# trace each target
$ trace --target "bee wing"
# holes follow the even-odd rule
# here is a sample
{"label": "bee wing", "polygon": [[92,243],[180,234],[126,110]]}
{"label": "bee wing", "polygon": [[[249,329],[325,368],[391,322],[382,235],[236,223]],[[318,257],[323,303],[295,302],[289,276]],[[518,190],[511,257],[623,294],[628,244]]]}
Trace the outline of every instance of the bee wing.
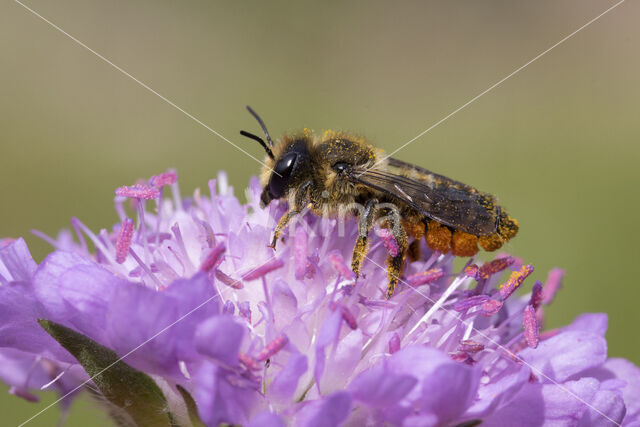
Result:
{"label": "bee wing", "polygon": [[393,159],[389,159],[388,166],[368,169],[364,167],[354,168],[349,174],[348,179],[353,182],[371,187],[405,203],[415,210],[427,217],[458,230],[478,236],[489,235],[496,232],[500,208],[492,195],[481,192],[472,187],[410,164]]}

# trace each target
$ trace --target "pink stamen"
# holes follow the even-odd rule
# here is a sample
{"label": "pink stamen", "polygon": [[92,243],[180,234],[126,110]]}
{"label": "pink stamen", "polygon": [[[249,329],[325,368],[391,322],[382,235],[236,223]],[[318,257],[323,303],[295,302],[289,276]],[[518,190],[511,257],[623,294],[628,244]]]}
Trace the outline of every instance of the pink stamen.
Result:
{"label": "pink stamen", "polygon": [[506,257],[498,258],[488,263],[485,263],[479,270],[477,275],[478,279],[488,279],[492,275],[500,272],[504,270],[516,262],[516,258],[509,256]]}
{"label": "pink stamen", "polygon": [[283,348],[284,348],[289,341],[286,335],[283,334],[278,337],[272,341],[268,343],[258,355],[255,360],[262,361],[268,359],[272,356],[278,352]]}
{"label": "pink stamen", "polygon": [[250,304],[248,301],[244,301],[237,304],[240,316],[244,318],[250,325],[252,316],[251,313]]}
{"label": "pink stamen", "polygon": [[226,249],[225,244],[223,243],[219,243],[209,252],[205,259],[202,263],[200,267],[200,271],[209,272],[213,269],[218,267],[223,260],[223,255]]}
{"label": "pink stamen", "polygon": [[454,353],[450,353],[450,357],[455,361],[460,363],[464,363],[469,365],[473,365],[477,362],[467,353],[462,351],[459,351]]}
{"label": "pink stamen", "polygon": [[443,277],[445,273],[441,268],[434,268],[429,270],[417,273],[410,276],[406,279],[407,283],[411,286],[419,286],[431,283]]}
{"label": "pink stamen", "polygon": [[485,348],[483,344],[472,340],[463,340],[460,343],[459,347],[458,345],[458,351],[460,351],[472,353],[476,353],[483,350]]}
{"label": "pink stamen", "polygon": [[560,289],[565,272],[563,269],[555,268],[549,271],[548,276],[543,288],[543,302],[547,305],[551,303],[554,297],[556,292]]}
{"label": "pink stamen", "polygon": [[401,342],[400,338],[398,334],[394,332],[394,333],[390,339],[388,345],[390,354],[394,354],[395,352],[399,351],[401,346]]}
{"label": "pink stamen", "polygon": [[116,243],[116,262],[120,264],[124,263],[127,257],[132,240],[134,229],[134,225],[133,221],[129,218],[125,218],[121,225],[120,231],[117,238]]}
{"label": "pink stamen", "polygon": [[376,230],[376,234],[381,238],[382,242],[389,254],[393,257],[397,256],[399,252],[399,247],[394,237],[390,230],[383,228]]}
{"label": "pink stamen", "polygon": [[460,312],[465,311],[475,306],[482,305],[488,301],[489,301],[489,296],[485,295],[476,295],[457,302],[453,304],[452,308],[456,311]]}
{"label": "pink stamen", "polygon": [[159,189],[164,186],[173,184],[177,182],[177,172],[169,170],[167,172],[152,176],[149,181],[149,184],[153,187]]}
{"label": "pink stamen", "polygon": [[536,281],[532,288],[532,291],[529,304],[536,310],[539,308],[543,300],[544,296],[542,282]]}
{"label": "pink stamen", "polygon": [[482,304],[481,309],[481,314],[486,317],[492,316],[493,315],[499,312],[503,305],[503,302],[499,300],[494,300],[492,299]]}
{"label": "pink stamen", "polygon": [[472,264],[464,269],[464,273],[467,277],[471,277],[477,280],[478,280],[478,276],[480,268],[475,264]]}
{"label": "pink stamen", "polygon": [[22,398],[26,400],[27,401],[34,403],[39,402],[40,398],[37,396],[31,393],[27,390],[23,388],[15,387],[17,386],[13,386],[9,389],[8,393]]}
{"label": "pink stamen", "polygon": [[126,186],[118,187],[115,191],[115,195],[126,197],[138,199],[154,199],[159,197],[160,193],[158,189],[142,184],[136,184],[132,186]]}
{"label": "pink stamen", "polygon": [[501,298],[504,300],[516,291],[527,277],[532,273],[534,269],[532,265],[528,264],[522,266],[519,271],[514,271],[506,282],[500,286],[499,291]]}
{"label": "pink stamen", "polygon": [[238,354],[238,358],[241,363],[245,365],[248,369],[253,370],[254,370],[260,369],[260,364],[252,357],[244,353],[240,352]]}
{"label": "pink stamen", "polygon": [[334,250],[329,253],[328,257],[332,267],[336,272],[347,279],[355,279],[355,274],[352,270],[348,268],[344,261],[344,259],[338,250]]}
{"label": "pink stamen", "polygon": [[223,283],[228,286],[234,289],[240,289],[244,288],[244,286],[242,282],[238,280],[236,280],[232,278],[223,272],[219,270],[215,270],[215,277]]}
{"label": "pink stamen", "polygon": [[356,319],[351,312],[347,307],[341,304],[338,305],[338,306],[340,310],[342,318],[352,330],[358,329],[357,328],[357,323]]}
{"label": "pink stamen", "polygon": [[527,305],[523,313],[523,317],[524,335],[528,346],[532,348],[536,348],[539,342],[539,330],[535,310],[532,305]]}
{"label": "pink stamen", "polygon": [[294,243],[294,250],[295,278],[298,280],[302,280],[305,276],[307,270],[307,266],[309,262],[307,257],[308,245],[308,238],[307,234],[302,227],[298,227],[295,232]]}
{"label": "pink stamen", "polygon": [[235,306],[232,301],[228,300],[227,300],[224,305],[223,308],[223,314],[225,314],[234,315],[235,311]]}
{"label": "pink stamen", "polygon": [[250,280],[255,280],[264,276],[267,274],[284,266],[284,262],[280,259],[271,259],[264,264],[246,273],[242,276],[243,280],[252,281]]}

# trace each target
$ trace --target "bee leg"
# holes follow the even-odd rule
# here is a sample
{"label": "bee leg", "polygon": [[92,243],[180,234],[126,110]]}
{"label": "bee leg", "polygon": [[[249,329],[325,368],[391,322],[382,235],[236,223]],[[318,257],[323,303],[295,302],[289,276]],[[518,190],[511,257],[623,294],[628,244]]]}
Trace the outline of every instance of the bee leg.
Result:
{"label": "bee leg", "polygon": [[365,205],[364,210],[360,216],[359,233],[353,252],[351,269],[355,273],[356,277],[360,277],[361,264],[367,254],[369,246],[368,243],[368,234],[371,228],[372,227],[378,201],[377,199],[370,199]]}
{"label": "bee leg", "polygon": [[296,192],[293,199],[293,205],[279,220],[274,232],[271,244],[267,246],[275,250],[276,244],[284,229],[293,217],[301,212],[308,204],[309,197],[308,192],[311,185],[311,181],[306,181]]}
{"label": "bee leg", "polygon": [[402,273],[405,255],[408,248],[408,237],[406,232],[401,223],[400,215],[397,209],[391,209],[389,220],[390,230],[398,247],[396,255],[390,254],[387,259],[387,272],[389,280],[386,296],[388,300],[393,294]]}

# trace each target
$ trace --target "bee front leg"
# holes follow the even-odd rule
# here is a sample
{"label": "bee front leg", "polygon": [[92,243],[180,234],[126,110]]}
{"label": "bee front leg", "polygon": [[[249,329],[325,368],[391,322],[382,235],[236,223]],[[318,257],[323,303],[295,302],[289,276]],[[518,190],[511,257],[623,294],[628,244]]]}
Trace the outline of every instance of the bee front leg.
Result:
{"label": "bee front leg", "polygon": [[293,199],[293,205],[279,220],[274,232],[271,244],[267,246],[275,250],[276,244],[284,229],[293,217],[301,212],[308,205],[309,197],[309,190],[311,185],[311,181],[306,181],[295,193]]}
{"label": "bee front leg", "polygon": [[386,296],[388,300],[393,294],[402,273],[404,263],[404,259],[408,246],[408,236],[401,222],[401,218],[398,209],[391,209],[388,218],[389,227],[398,247],[397,254],[394,256],[390,254],[387,259],[387,272],[389,280]]}
{"label": "bee front leg", "polygon": [[368,235],[371,228],[372,227],[378,201],[377,199],[370,199],[365,205],[364,210],[360,216],[359,231],[358,238],[354,247],[352,258],[352,263],[351,267],[356,276],[359,278],[361,269],[361,264],[367,254],[369,246],[368,243]]}

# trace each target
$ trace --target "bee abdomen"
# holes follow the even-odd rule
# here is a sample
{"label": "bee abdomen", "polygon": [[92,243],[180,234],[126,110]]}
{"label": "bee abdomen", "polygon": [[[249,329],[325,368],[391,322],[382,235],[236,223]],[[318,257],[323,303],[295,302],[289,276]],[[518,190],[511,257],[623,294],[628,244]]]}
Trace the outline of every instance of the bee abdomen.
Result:
{"label": "bee abdomen", "polygon": [[512,238],[517,234],[519,226],[517,220],[509,216],[505,211],[501,210],[499,216],[497,231],[491,235],[485,236],[477,236],[458,230],[454,230],[434,220],[429,220],[427,224],[427,229],[425,235],[425,240],[427,244],[432,250],[447,253],[451,252],[454,256],[469,257],[475,255],[479,250],[478,245],[488,252],[497,250],[503,246],[503,244]]}

